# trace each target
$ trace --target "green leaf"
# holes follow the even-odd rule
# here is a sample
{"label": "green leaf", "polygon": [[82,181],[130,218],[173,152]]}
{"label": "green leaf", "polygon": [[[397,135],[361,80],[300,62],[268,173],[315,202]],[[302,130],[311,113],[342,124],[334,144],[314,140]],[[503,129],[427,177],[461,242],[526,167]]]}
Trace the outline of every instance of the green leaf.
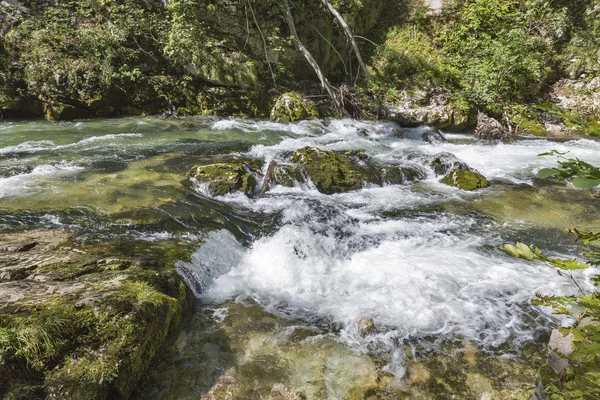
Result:
{"label": "green leaf", "polygon": [[556,174],[560,172],[557,169],[553,168],[544,168],[540,170],[537,175],[541,178],[545,178],[556,175]]}
{"label": "green leaf", "polygon": [[499,248],[503,251],[514,257],[524,259],[530,261],[535,260],[533,259],[538,259],[540,253],[539,250],[532,246],[528,246],[525,244],[517,241],[516,245],[509,244],[505,244]]}
{"label": "green leaf", "polygon": [[580,177],[573,179],[572,183],[575,187],[585,189],[592,188],[600,185],[600,179],[587,178],[581,177]]}
{"label": "green leaf", "polygon": [[542,256],[539,260],[545,261],[549,263],[554,267],[563,270],[568,270],[587,269],[589,265],[580,262],[576,259],[571,259],[567,260],[563,259],[546,257]]}
{"label": "green leaf", "polygon": [[540,156],[551,156],[558,155],[558,156],[567,154],[569,152],[566,152],[562,153],[554,149],[553,150],[543,153],[537,155]]}

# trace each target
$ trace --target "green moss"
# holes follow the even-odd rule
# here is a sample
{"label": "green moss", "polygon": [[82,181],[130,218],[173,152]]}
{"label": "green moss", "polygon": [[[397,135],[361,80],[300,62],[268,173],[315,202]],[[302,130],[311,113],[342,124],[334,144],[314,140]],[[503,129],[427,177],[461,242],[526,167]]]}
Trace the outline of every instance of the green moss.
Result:
{"label": "green moss", "polygon": [[330,194],[359,189],[366,183],[379,183],[379,179],[375,171],[366,167],[361,166],[352,158],[357,158],[357,155],[338,154],[336,152],[307,147],[294,151],[291,156],[291,161],[297,163],[303,171],[310,179],[319,191],[326,194]]}
{"label": "green moss", "polygon": [[524,133],[540,136],[546,135],[548,133],[545,127],[539,120],[541,116],[529,107],[518,105],[510,107],[510,114],[509,118],[511,123],[520,131]]}
{"label": "green moss", "polygon": [[280,96],[277,100],[271,111],[271,120],[279,122],[292,122],[302,120],[317,118],[319,115],[314,102],[298,92],[289,92]]}
{"label": "green moss", "polygon": [[203,183],[207,183],[210,191],[215,195],[223,195],[237,191],[241,191],[247,195],[253,194],[256,185],[256,181],[253,175],[247,172],[242,164],[222,163],[200,166],[194,166],[188,175]]}
{"label": "green moss", "polygon": [[453,169],[449,174],[442,178],[441,182],[447,185],[457,187],[463,190],[474,190],[480,188],[484,188],[489,186],[487,179],[482,175],[476,172],[467,170],[457,169]]}

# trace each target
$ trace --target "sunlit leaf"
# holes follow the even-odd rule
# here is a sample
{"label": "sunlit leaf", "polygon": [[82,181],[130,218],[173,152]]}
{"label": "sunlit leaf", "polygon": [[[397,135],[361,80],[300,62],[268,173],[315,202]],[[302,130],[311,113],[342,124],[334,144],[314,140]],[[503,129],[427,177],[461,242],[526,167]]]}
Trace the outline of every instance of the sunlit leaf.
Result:
{"label": "sunlit leaf", "polygon": [[600,179],[595,179],[579,177],[578,178],[574,178],[572,182],[575,187],[585,189],[592,188],[600,185]]}
{"label": "sunlit leaf", "polygon": [[541,178],[545,178],[556,175],[559,171],[557,169],[553,168],[544,168],[540,170],[537,175]]}

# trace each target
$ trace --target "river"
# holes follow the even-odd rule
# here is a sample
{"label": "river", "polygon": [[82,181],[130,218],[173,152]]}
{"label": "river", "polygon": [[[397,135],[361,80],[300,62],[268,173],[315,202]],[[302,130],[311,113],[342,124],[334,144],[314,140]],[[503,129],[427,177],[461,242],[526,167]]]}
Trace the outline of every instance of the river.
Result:
{"label": "river", "polygon": [[[557,142],[532,137],[509,143],[480,142],[469,135],[445,133],[447,141],[425,140],[428,128],[403,128],[391,123],[338,120],[282,124],[244,120],[131,118],[60,123],[31,121],[0,124],[0,229],[59,228],[74,232],[81,242],[116,241],[126,254],[142,254],[163,243],[176,243],[189,254],[178,262],[178,270],[197,294],[196,311],[158,361],[138,397],[192,399],[210,390],[215,399],[219,390],[231,390],[243,398],[280,382],[309,398],[364,398],[352,395],[387,379],[409,396],[440,392],[458,395],[481,385],[505,394],[527,385],[528,376],[506,388],[493,380],[500,369],[515,374],[518,366],[535,375],[536,362],[541,362],[549,330],[562,322],[548,310],[529,304],[536,294],[575,294],[576,286],[546,265],[524,262],[507,256],[497,248],[505,242],[531,242],[549,254],[563,256],[581,255],[582,249],[562,231],[573,224],[600,230],[600,202],[597,194],[539,180],[534,175],[540,168],[555,166],[556,158],[537,155],[555,149],[600,166],[600,142],[585,139]],[[377,164],[410,166],[423,172],[425,180],[403,185],[373,186],[342,194],[322,195],[309,183],[292,188],[275,187],[263,198],[235,195],[211,196],[205,187],[185,176],[192,165],[236,154],[270,162],[306,145],[331,150],[364,150]],[[442,152],[451,153],[486,176],[492,185],[470,193],[441,184],[426,160]],[[419,386],[418,373],[444,377],[449,387]],[[460,388],[447,373],[460,365],[470,388]],[[358,333],[357,322],[370,317],[376,329],[366,336]],[[598,271],[586,270],[575,275],[581,285],[590,287],[589,278]],[[469,366],[471,351],[482,361]]]}

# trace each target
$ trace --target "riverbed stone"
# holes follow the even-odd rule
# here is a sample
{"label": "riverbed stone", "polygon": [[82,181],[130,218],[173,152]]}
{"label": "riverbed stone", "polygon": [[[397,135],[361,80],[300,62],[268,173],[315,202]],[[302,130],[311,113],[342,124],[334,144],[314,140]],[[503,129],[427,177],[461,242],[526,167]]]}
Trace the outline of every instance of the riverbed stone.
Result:
{"label": "riverbed stone", "polygon": [[218,163],[214,164],[194,166],[187,175],[194,178],[199,182],[208,184],[208,188],[213,195],[223,195],[239,191],[249,195],[254,192],[256,185],[256,180],[252,174],[246,170],[243,164],[239,163]]}
{"label": "riverbed stone", "polygon": [[289,92],[281,95],[277,100],[271,111],[270,116],[271,120],[278,122],[292,122],[309,119],[318,118],[319,115],[314,102],[304,95],[298,92]]}
{"label": "riverbed stone", "polygon": [[368,317],[362,317],[358,320],[357,324],[357,328],[359,335],[363,337],[370,334],[375,332],[376,330],[376,326],[372,318]]}
{"label": "riverbed stone", "polygon": [[378,184],[379,180],[376,170],[363,162],[367,157],[365,153],[353,151],[353,152],[340,153],[311,147],[304,147],[293,152],[290,157],[290,160],[298,165],[303,173],[309,178],[320,192],[325,194],[329,194],[345,192],[362,188],[367,183],[373,183]]}
{"label": "riverbed stone", "polygon": [[72,105],[61,103],[44,103],[44,115],[47,120],[52,121],[65,121],[84,118],[88,118],[90,115],[89,110],[85,108],[72,106]]}
{"label": "riverbed stone", "polygon": [[447,185],[456,187],[460,189],[469,191],[474,190],[480,188],[485,188],[489,186],[489,183],[485,177],[479,173],[475,171],[466,170],[460,169],[454,169],[448,174],[439,182],[441,182]]}

